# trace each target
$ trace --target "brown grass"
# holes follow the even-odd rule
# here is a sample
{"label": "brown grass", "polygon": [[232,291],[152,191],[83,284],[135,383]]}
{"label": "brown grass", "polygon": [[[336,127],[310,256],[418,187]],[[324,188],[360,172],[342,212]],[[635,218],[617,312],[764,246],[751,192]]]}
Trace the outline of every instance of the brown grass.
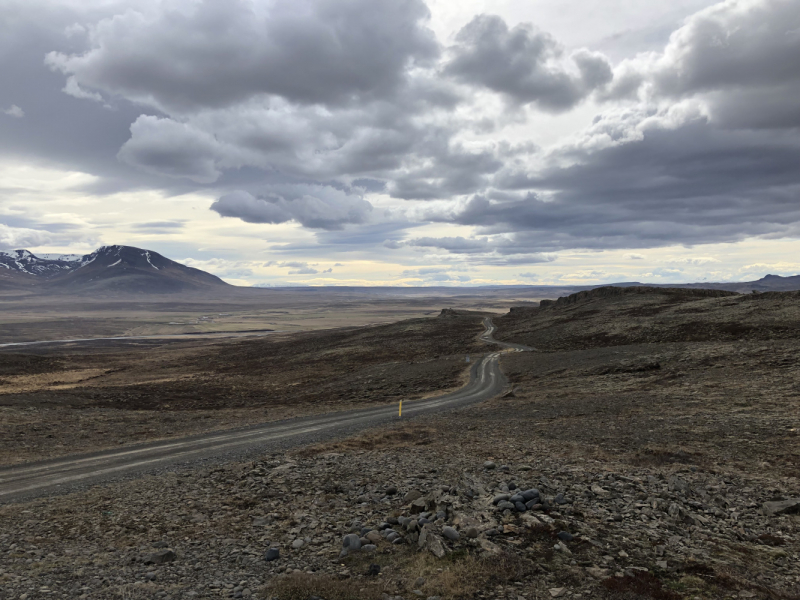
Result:
{"label": "brown grass", "polygon": [[348,452],[364,450],[385,450],[428,445],[433,441],[436,430],[432,428],[407,425],[390,429],[384,429],[334,442],[317,444],[303,448],[296,453],[299,457],[309,457],[331,452]]}
{"label": "brown grass", "polygon": [[293,574],[276,578],[271,583],[265,590],[267,598],[273,598],[281,600],[306,600],[314,596],[328,600],[380,600],[382,590],[379,584],[361,580],[339,579],[329,575],[319,575],[303,573],[293,573]]}
{"label": "brown grass", "polygon": [[605,579],[602,583],[603,587],[617,595],[624,598],[645,598],[655,600],[681,600],[682,596],[672,591],[663,588],[661,580],[649,573],[645,572],[637,572],[633,576],[627,575],[623,577],[612,577]]}
{"label": "brown grass", "polygon": [[415,554],[411,561],[402,568],[413,578],[423,577],[427,580],[421,588],[425,596],[437,595],[446,598],[462,598],[471,596],[478,592],[497,585],[522,580],[536,572],[536,565],[531,561],[516,555],[508,553],[478,557],[464,553],[455,553],[442,560],[435,559],[428,553]]}

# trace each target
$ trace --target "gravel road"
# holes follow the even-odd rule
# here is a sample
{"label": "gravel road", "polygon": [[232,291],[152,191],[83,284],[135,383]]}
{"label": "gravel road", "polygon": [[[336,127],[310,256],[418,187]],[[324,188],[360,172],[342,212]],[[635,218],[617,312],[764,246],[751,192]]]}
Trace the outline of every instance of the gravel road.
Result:
{"label": "gravel road", "polygon": [[[403,408],[402,417],[398,417],[398,406],[394,404],[371,408],[292,419],[243,428],[199,435],[177,440],[154,442],[107,451],[72,456],[0,469],[0,503],[57,493],[109,480],[207,460],[217,460],[223,457],[236,457],[262,451],[320,442],[402,418],[406,419],[433,412],[457,408],[489,399],[499,394],[508,383],[499,366],[500,350],[481,357],[471,368],[469,383],[459,390],[445,395],[407,403]],[[481,340],[511,351],[531,351],[530,347],[496,341],[492,336],[495,328],[490,318],[483,320],[487,331],[481,335]]]}

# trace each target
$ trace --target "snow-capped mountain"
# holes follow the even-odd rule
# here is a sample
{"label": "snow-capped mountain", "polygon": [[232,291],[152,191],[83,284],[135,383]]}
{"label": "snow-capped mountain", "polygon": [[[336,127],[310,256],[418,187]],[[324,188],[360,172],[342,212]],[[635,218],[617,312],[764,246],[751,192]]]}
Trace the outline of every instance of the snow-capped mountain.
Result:
{"label": "snow-capped mountain", "polygon": [[171,260],[153,251],[127,246],[115,245],[102,247],[92,253],[84,255],[35,255],[26,250],[17,250],[10,252],[0,252],[0,283],[32,285],[42,285],[49,289],[68,288],[72,291],[117,291],[151,293],[173,292],[228,285],[220,279],[204,271],[186,266]]}
{"label": "snow-capped mountain", "polygon": [[0,268],[30,275],[49,277],[67,272],[79,266],[81,257],[77,255],[47,255],[37,256],[26,250],[17,250],[10,252],[0,252]]}

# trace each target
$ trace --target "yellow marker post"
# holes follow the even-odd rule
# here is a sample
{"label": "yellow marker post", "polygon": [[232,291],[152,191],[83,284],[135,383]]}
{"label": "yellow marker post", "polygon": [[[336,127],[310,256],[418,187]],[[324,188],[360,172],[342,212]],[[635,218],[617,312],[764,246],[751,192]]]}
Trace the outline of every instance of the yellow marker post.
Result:
{"label": "yellow marker post", "polygon": [[402,417],[402,400],[400,400],[399,403],[399,411],[398,416],[401,417]]}

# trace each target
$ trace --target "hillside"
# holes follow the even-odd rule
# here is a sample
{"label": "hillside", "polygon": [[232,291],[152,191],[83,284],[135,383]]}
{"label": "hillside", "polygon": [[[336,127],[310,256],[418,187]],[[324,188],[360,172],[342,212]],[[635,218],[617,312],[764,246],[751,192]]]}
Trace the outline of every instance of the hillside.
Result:
{"label": "hillside", "polygon": [[620,288],[605,287],[589,291],[584,291],[553,301],[542,301],[540,308],[518,307],[494,321],[499,328],[498,339],[530,345],[546,352],[647,343],[774,339],[796,338],[800,329],[800,292],[772,292],[760,294],[738,294],[721,290],[639,287]]}

